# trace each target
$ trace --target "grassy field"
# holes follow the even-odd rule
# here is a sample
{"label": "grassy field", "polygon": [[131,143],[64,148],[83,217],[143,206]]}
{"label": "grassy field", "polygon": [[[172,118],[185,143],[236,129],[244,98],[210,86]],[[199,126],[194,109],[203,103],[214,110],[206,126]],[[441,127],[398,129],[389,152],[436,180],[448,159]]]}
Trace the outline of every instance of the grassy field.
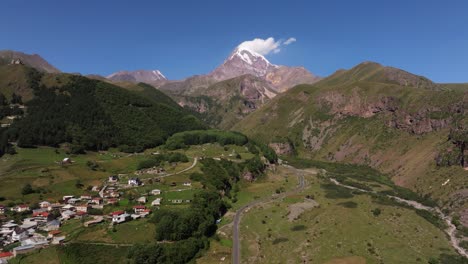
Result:
{"label": "grassy field", "polygon": [[[242,255],[244,263],[297,263],[301,262],[312,263],[425,263],[431,258],[435,258],[444,253],[455,254],[444,233],[425,219],[421,217],[413,210],[392,204],[387,205],[366,194],[355,194],[331,187],[324,188],[323,181],[311,175],[307,179],[310,185],[301,194],[286,198],[282,201],[276,201],[251,210],[243,218],[241,227],[242,243]],[[306,195],[312,196],[319,206],[304,211],[297,220],[288,220],[291,205],[303,201]]]}

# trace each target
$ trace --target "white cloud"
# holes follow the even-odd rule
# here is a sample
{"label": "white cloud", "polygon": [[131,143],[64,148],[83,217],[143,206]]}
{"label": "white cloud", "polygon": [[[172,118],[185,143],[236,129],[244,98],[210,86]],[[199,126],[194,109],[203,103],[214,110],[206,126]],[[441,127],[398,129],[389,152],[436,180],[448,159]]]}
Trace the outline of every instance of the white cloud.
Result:
{"label": "white cloud", "polygon": [[245,41],[238,45],[239,50],[240,49],[246,49],[257,53],[263,55],[267,55],[272,52],[277,53],[281,51],[281,46],[285,46],[290,44],[296,41],[296,38],[291,37],[285,41],[280,40],[276,41],[273,37],[270,37],[266,39],[256,38],[252,40],[246,41]]}
{"label": "white cloud", "polygon": [[297,41],[297,39],[293,37],[292,37],[288,39],[282,44],[287,45],[288,45],[292,43]]}

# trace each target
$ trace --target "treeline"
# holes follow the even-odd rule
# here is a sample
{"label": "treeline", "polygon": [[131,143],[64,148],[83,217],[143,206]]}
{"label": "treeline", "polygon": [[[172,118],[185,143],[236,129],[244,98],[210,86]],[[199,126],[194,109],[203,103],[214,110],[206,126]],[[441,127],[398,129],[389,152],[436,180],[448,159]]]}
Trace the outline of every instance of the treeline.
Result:
{"label": "treeline", "polygon": [[256,154],[262,154],[271,163],[276,163],[278,158],[277,154],[268,145],[249,139],[244,135],[238,132],[215,130],[199,130],[195,131],[186,131],[172,135],[165,143],[165,148],[169,150],[173,150],[186,148],[192,145],[199,145],[209,143],[217,143],[224,146],[229,144],[241,146],[246,146],[251,153]]}
{"label": "treeline", "polygon": [[149,168],[160,166],[162,162],[171,162],[169,163],[178,162],[189,162],[188,158],[185,154],[181,153],[173,152],[174,153],[165,154],[153,155],[155,156],[147,160],[141,161],[138,166],[138,170]]}
{"label": "treeline", "polygon": [[42,75],[38,74],[31,70],[28,81],[34,90],[34,98],[27,103],[28,113],[24,118],[13,123],[8,134],[9,139],[17,141],[19,147],[32,147],[40,145],[57,146],[62,143],[71,143],[73,152],[81,152],[85,150],[104,150],[110,147],[120,147],[121,151],[133,152],[163,144],[168,137],[175,133],[188,130],[201,129],[206,128],[199,120],[188,114],[181,108],[166,104],[168,99],[161,95],[161,103],[157,103],[157,94],[149,99],[111,84],[78,76],[70,77],[70,81],[63,86],[52,88],[39,85]]}
{"label": "treeline", "polygon": [[227,145],[231,144],[241,146],[247,144],[248,138],[240,133],[236,132],[216,130],[198,130],[196,131],[187,131],[175,134],[170,137],[166,142],[165,147],[170,150],[186,148],[191,145],[199,145],[209,143],[218,143],[221,145]]}

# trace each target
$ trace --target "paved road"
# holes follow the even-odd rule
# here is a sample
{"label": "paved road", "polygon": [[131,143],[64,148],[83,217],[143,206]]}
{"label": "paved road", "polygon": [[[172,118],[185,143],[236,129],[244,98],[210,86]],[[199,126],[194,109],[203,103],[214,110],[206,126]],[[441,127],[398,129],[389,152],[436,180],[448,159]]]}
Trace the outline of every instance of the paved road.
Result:
{"label": "paved road", "polygon": [[240,249],[240,244],[239,235],[240,231],[239,228],[242,216],[242,215],[246,210],[261,204],[265,204],[277,199],[299,192],[303,190],[305,186],[304,174],[303,172],[292,167],[288,166],[290,168],[294,169],[297,173],[298,178],[299,182],[297,186],[294,190],[277,195],[273,195],[273,196],[253,201],[245,205],[236,211],[233,222],[233,236],[232,259],[232,264],[239,264],[241,256]]}

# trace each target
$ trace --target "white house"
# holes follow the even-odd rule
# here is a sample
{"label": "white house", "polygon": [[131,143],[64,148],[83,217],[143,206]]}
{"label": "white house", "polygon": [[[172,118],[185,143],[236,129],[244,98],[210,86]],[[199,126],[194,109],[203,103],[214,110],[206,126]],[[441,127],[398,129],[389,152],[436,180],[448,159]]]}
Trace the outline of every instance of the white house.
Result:
{"label": "white house", "polygon": [[183,186],[191,186],[192,185],[191,182],[185,182],[184,181]]}
{"label": "white house", "polygon": [[109,176],[108,182],[111,183],[117,183],[119,181],[119,177],[115,175],[111,175],[113,176]]}
{"label": "white house", "polygon": [[28,205],[22,204],[23,205],[18,205],[12,208],[12,211],[19,212],[26,212],[30,210],[30,207]]}
{"label": "white house", "polygon": [[80,204],[75,206],[77,212],[82,212],[86,213],[88,211],[89,205],[87,204]]}
{"label": "white house", "polygon": [[6,207],[2,205],[0,205],[0,214],[4,214],[6,209]]}
{"label": "white house", "polygon": [[76,212],[68,210],[64,211],[61,214],[62,218],[64,219],[68,219],[73,218],[76,214]]}
{"label": "white house", "polygon": [[138,186],[142,184],[141,180],[138,178],[132,178],[128,180],[128,185],[134,186]]}
{"label": "white house", "polygon": [[112,223],[117,224],[122,223],[130,219],[132,217],[124,211],[116,211],[111,214],[112,216]]}
{"label": "white house", "polygon": [[151,191],[151,195],[160,195],[161,194],[161,190],[157,189],[155,189]]}
{"label": "white house", "polygon": [[43,201],[39,203],[39,207],[42,208],[47,208],[51,205],[50,202],[46,201]]}
{"label": "white house", "polygon": [[11,241],[14,242],[21,241],[25,239],[29,236],[28,232],[24,229],[19,227],[16,227],[13,232],[11,237]]}
{"label": "white house", "polygon": [[154,206],[160,206],[161,204],[161,198],[157,198],[153,201],[152,201],[151,205]]}
{"label": "white house", "polygon": [[137,202],[138,202],[142,204],[145,204],[147,202],[147,198],[144,196],[143,196],[139,198],[138,197]]}

